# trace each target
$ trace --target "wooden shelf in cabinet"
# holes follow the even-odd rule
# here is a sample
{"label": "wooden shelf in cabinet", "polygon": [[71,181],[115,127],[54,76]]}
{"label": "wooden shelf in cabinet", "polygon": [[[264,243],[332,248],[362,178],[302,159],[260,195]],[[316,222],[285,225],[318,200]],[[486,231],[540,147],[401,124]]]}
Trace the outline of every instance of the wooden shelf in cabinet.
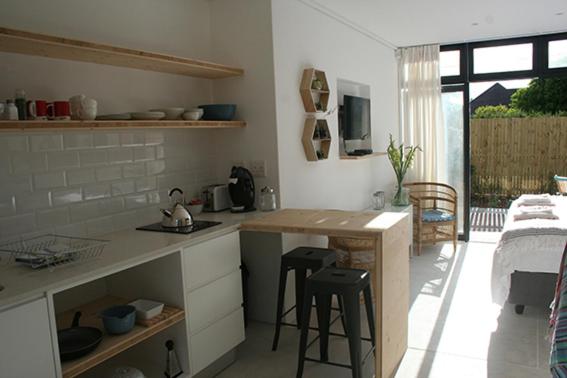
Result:
{"label": "wooden shelf in cabinet", "polygon": [[7,28],[0,28],[0,51],[53,58],[110,65],[159,72],[212,79],[244,75],[243,69],[205,61],[174,56],[90,42],[48,35]]}
{"label": "wooden shelf in cabinet", "polygon": [[78,359],[62,363],[62,374],[64,378],[68,378],[75,377],[126,350],[156,334],[172,326],[185,318],[185,313],[183,310],[165,305],[163,312],[164,316],[161,320],[148,327],[137,325],[127,334],[119,335],[109,335],[105,333],[102,321],[98,316],[99,312],[106,308],[114,305],[128,303],[126,299],[110,296],[106,296],[87,304],[62,313],[56,316],[57,328],[62,329],[70,326],[74,315],[76,311],[81,311],[80,325],[85,326],[91,326],[103,330],[104,335],[102,340],[98,347],[92,352]]}
{"label": "wooden shelf in cabinet", "polygon": [[246,121],[196,121],[174,120],[118,120],[114,121],[112,120],[74,121],[0,121],[0,132],[5,131],[26,131],[51,130],[55,129],[70,130],[101,129],[136,128],[175,128],[198,129],[213,129],[242,128],[246,126]]}
{"label": "wooden shelf in cabinet", "polygon": [[385,152],[375,152],[370,154],[358,156],[343,155],[339,157],[342,160],[359,160],[366,159],[378,156],[383,156],[388,154]]}

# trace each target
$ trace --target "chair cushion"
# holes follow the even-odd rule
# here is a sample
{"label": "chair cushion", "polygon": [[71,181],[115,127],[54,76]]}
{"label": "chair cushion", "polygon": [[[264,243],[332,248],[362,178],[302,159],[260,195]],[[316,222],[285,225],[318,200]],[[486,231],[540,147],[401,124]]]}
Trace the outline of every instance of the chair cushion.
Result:
{"label": "chair cushion", "polygon": [[422,213],[422,218],[423,222],[443,222],[452,221],[455,219],[454,215],[448,213],[443,211],[437,210],[427,210]]}

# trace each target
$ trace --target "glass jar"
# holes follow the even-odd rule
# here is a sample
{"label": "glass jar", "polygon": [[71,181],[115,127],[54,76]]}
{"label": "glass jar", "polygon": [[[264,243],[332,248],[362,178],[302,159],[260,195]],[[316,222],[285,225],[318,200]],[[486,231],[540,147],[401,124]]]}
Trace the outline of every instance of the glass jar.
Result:
{"label": "glass jar", "polygon": [[385,204],[385,195],[383,191],[377,191],[372,195],[373,209],[376,210],[381,210],[384,208]]}
{"label": "glass jar", "polygon": [[260,198],[260,210],[263,211],[272,211],[276,209],[276,195],[274,189],[266,186],[267,187],[265,187],[261,189]]}

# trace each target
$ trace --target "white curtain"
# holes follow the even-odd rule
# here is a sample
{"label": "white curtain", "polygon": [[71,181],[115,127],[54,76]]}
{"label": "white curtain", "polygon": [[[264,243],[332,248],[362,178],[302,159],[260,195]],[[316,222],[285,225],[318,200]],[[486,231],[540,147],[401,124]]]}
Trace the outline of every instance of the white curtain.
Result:
{"label": "white curtain", "polygon": [[446,152],[445,145],[439,61],[440,54],[439,45],[427,45],[414,47],[402,48],[397,51],[400,93],[400,111],[402,139],[405,145],[419,145],[423,151],[417,153],[413,168],[408,174],[409,181],[421,181],[446,182],[445,171]]}

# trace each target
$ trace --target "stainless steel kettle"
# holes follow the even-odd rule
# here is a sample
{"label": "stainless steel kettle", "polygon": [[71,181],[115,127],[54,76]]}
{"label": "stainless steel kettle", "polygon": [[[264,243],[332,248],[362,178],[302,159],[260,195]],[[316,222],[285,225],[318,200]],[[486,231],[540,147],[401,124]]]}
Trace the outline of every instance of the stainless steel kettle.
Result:
{"label": "stainless steel kettle", "polygon": [[161,223],[163,227],[169,227],[173,228],[193,226],[193,217],[191,213],[185,208],[184,204],[184,200],[183,191],[178,188],[170,189],[169,196],[171,200],[173,198],[173,194],[177,192],[181,194],[181,202],[175,201],[171,209],[161,209],[163,216]]}

